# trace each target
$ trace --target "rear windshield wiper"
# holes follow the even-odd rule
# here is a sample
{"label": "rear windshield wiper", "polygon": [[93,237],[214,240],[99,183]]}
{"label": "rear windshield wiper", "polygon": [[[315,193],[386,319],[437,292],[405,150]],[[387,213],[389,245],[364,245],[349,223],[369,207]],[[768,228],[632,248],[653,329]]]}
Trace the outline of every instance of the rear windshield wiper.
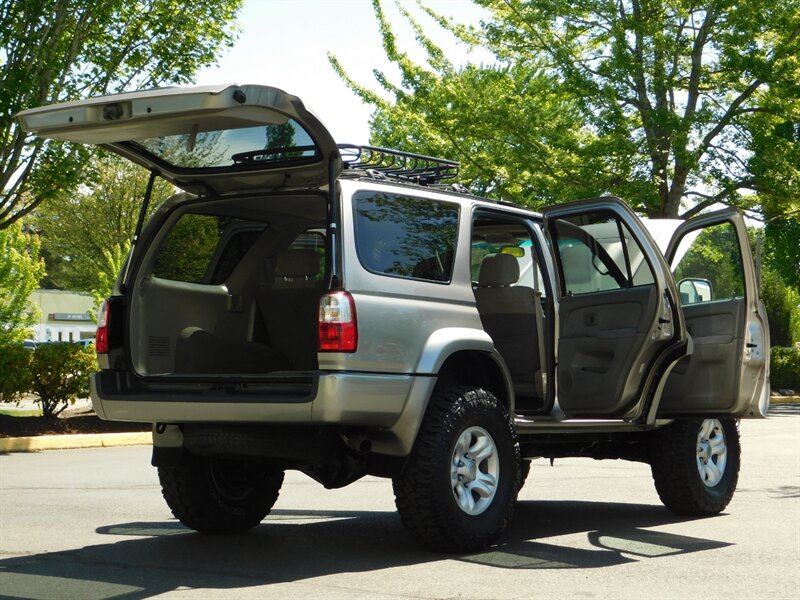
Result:
{"label": "rear windshield wiper", "polygon": [[317,148],[313,145],[297,146],[261,149],[238,153],[231,155],[231,160],[236,164],[243,164],[255,162],[275,162],[288,159],[299,158],[304,158],[317,156]]}

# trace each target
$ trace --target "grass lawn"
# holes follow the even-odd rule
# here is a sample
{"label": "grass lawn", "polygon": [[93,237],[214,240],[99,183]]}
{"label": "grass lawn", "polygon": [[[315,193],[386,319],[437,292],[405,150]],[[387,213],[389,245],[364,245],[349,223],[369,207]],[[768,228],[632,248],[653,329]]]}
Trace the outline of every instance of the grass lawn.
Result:
{"label": "grass lawn", "polygon": [[28,409],[6,408],[0,408],[0,415],[8,416],[21,417],[30,417],[41,416],[41,410],[37,408]]}

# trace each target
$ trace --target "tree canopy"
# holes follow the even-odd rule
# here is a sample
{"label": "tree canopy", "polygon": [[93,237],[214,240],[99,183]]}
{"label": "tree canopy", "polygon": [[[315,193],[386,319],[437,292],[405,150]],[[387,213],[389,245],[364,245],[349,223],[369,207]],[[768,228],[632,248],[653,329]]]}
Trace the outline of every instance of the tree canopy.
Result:
{"label": "tree canopy", "polygon": [[419,152],[440,152],[465,164],[467,179],[492,181],[477,188],[533,207],[548,201],[614,193],[653,217],[689,216],[717,202],[762,209],[762,198],[770,197],[776,214],[785,212],[786,199],[799,193],[796,126],[800,104],[800,0],[782,2],[717,0],[699,4],[680,0],[624,0],[612,3],[601,0],[474,0],[489,11],[480,27],[466,27],[426,9],[428,16],[465,43],[489,48],[496,60],[490,65],[455,67],[410,14],[401,8],[427,58],[424,65],[416,64],[403,52],[378,0],[372,0],[387,56],[400,70],[400,83],[393,83],[386,73],[375,71],[382,95],[349,78],[334,56],[330,58],[335,69],[362,99],[375,105],[372,143],[397,145]]}
{"label": "tree canopy", "polygon": [[40,279],[44,274],[44,262],[39,256],[39,243],[38,238],[23,231],[22,225],[18,223],[0,230],[0,337],[9,336],[15,339],[23,335],[25,328],[33,324],[37,315],[34,308],[29,301],[30,295],[37,286]]}
{"label": "tree canopy", "polygon": [[46,104],[141,87],[190,82],[198,69],[213,63],[220,49],[233,43],[235,33],[233,23],[242,0],[196,0],[189,6],[176,0],[102,0],[0,0],[0,77],[4,81],[0,91],[0,229],[8,226],[30,212],[44,199],[68,196],[80,182],[88,151],[82,147],[36,139],[22,132],[13,117],[20,110]]}
{"label": "tree canopy", "polygon": [[[42,253],[47,263],[47,277],[45,284],[50,287],[91,292],[97,301],[107,298],[130,249],[149,176],[146,170],[126,160],[105,152],[100,152],[90,160],[87,173],[90,177],[81,189],[57,202],[46,202],[38,208],[32,220],[33,226],[42,239]],[[167,182],[157,177],[150,199],[149,213],[176,190]]]}

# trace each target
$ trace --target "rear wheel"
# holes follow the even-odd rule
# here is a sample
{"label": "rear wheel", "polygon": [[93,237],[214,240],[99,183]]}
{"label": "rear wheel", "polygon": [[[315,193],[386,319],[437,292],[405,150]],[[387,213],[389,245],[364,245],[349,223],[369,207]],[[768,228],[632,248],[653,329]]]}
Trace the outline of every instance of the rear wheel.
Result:
{"label": "rear wheel", "polygon": [[519,451],[514,430],[505,407],[488,390],[454,386],[434,395],[423,422],[411,455],[402,473],[393,480],[397,508],[404,525],[418,542],[434,551],[465,552],[478,550],[488,545],[504,530],[511,515],[518,488],[519,470]]}
{"label": "rear wheel", "polygon": [[240,458],[212,458],[193,455],[187,464],[171,467],[159,467],[158,472],[163,495],[174,516],[188,527],[202,533],[221,534],[240,533],[257,525],[269,512],[277,499],[284,475],[283,471],[270,466],[259,460]]}
{"label": "rear wheel", "polygon": [[664,505],[675,514],[690,516],[703,516],[717,514],[725,508],[732,498],[736,488],[740,463],[740,441],[737,421],[730,419],[712,419],[681,419],[658,432],[651,459],[651,470],[657,491]]}

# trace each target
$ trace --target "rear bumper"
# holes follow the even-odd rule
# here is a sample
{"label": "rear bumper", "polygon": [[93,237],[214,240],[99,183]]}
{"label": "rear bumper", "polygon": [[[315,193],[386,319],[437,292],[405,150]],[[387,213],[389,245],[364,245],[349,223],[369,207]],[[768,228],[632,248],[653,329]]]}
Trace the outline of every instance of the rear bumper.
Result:
{"label": "rear bumper", "polygon": [[337,372],[320,372],[312,385],[303,394],[291,387],[249,391],[239,394],[228,391],[199,388],[193,393],[185,388],[176,391],[134,389],[124,384],[124,379],[111,372],[101,372],[91,377],[91,400],[99,417],[110,420],[172,424],[195,423],[211,423],[329,425],[351,429],[369,438],[376,451],[394,455],[406,455],[410,450],[436,379],[430,376],[396,375]]}

